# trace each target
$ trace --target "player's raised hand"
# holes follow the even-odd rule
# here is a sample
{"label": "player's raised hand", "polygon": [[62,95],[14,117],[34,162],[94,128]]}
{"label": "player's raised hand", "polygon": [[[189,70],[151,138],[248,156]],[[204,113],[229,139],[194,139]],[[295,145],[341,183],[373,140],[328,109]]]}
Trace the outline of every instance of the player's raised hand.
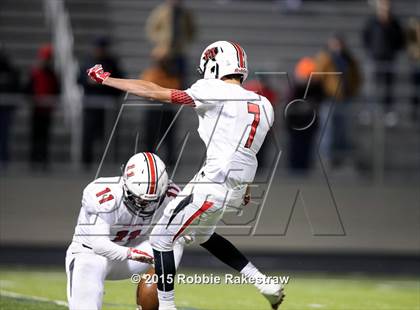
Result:
{"label": "player's raised hand", "polygon": [[104,72],[104,71],[101,64],[96,64],[96,65],[89,69],[87,71],[88,76],[94,81],[100,84],[102,84],[111,74],[108,72]]}
{"label": "player's raised hand", "polygon": [[153,264],[154,260],[154,258],[145,252],[142,251],[135,248],[129,248],[128,257],[128,259],[134,260],[140,262],[149,264]]}

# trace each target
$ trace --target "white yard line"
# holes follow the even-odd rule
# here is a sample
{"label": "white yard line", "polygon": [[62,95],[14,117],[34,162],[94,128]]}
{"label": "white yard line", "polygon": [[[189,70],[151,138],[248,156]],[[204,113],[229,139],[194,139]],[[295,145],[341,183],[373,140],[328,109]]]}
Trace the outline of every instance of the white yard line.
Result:
{"label": "white yard line", "polygon": [[[68,307],[68,303],[66,301],[62,300],[56,300],[50,299],[43,297],[28,295],[26,295],[14,292],[0,289],[0,296],[8,297],[13,298],[25,300],[44,302],[52,303],[57,305],[62,306]],[[133,305],[125,304],[109,303],[105,303],[103,304],[107,306],[120,307],[133,307]]]}
{"label": "white yard line", "polygon": [[14,281],[6,280],[0,280],[0,289],[2,288],[13,287],[15,286],[15,282]]}
{"label": "white yard line", "polygon": [[69,304],[65,301],[61,300],[54,300],[43,297],[34,296],[17,293],[10,291],[4,290],[0,290],[0,295],[2,296],[14,298],[31,300],[36,301],[53,303],[60,306],[63,306],[67,307],[68,305]]}
{"label": "white yard line", "polygon": [[[1,296],[19,299],[35,301],[52,303],[61,306],[68,307],[68,303],[66,301],[60,300],[55,300],[37,296],[27,295],[22,294],[6,290],[0,289],[0,296]],[[135,306],[127,304],[108,303],[104,303],[104,305],[116,307],[128,307],[132,308]],[[180,309],[189,310],[195,310],[197,309],[189,308],[182,308]]]}

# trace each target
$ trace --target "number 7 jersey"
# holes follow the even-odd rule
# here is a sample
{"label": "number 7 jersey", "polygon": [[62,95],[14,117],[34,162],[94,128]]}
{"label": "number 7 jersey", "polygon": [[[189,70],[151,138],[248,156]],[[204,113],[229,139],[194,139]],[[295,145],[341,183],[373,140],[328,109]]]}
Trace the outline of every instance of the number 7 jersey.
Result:
{"label": "number 7 jersey", "polygon": [[199,119],[198,133],[205,144],[207,149],[206,156],[206,162],[203,170],[208,178],[215,182],[225,183],[232,187],[252,182],[254,178],[258,164],[256,156],[274,120],[274,111],[268,99],[245,89],[239,85],[225,82],[218,79],[201,79],[185,91],[194,102]]}

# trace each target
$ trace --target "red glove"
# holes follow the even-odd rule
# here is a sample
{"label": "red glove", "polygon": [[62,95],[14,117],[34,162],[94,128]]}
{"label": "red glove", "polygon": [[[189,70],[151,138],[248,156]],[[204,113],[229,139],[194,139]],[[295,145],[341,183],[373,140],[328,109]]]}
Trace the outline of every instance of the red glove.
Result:
{"label": "red glove", "polygon": [[154,258],[147,253],[142,251],[135,248],[129,248],[128,255],[128,259],[129,259],[144,263],[151,264],[154,262]]}
{"label": "red glove", "polygon": [[96,65],[89,69],[87,71],[88,76],[94,81],[100,84],[102,84],[111,74],[108,72],[104,72],[102,65],[98,64],[96,64]]}

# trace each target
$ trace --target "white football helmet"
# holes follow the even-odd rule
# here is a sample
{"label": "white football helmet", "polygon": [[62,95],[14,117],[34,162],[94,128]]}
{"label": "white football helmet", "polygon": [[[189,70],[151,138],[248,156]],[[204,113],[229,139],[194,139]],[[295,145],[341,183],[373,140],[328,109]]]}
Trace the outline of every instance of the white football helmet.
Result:
{"label": "white football helmet", "polygon": [[128,209],[134,213],[134,214],[146,217],[152,216],[159,205],[160,199],[165,195],[168,185],[168,177],[165,165],[161,159],[155,154],[149,152],[137,153],[129,159],[123,171],[124,202]]}
{"label": "white football helmet", "polygon": [[243,76],[242,83],[248,77],[248,67],[246,54],[242,47],[237,43],[225,41],[217,41],[206,47],[201,56],[200,60],[200,64],[198,69],[199,73],[203,75],[204,79],[220,79],[227,75],[238,74]]}

